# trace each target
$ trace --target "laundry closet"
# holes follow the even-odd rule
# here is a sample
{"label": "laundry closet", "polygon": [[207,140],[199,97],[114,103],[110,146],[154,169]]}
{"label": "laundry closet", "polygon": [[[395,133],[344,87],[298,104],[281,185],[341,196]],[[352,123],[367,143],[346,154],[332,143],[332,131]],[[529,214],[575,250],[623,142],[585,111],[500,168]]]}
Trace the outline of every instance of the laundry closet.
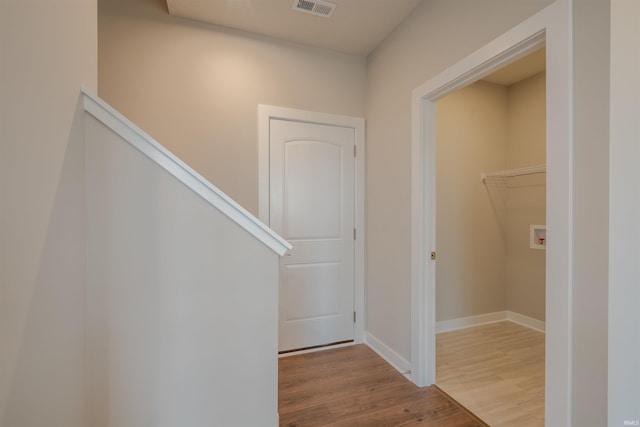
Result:
{"label": "laundry closet", "polygon": [[544,368],[546,217],[546,78],[543,49],[436,102],[436,384],[492,426],[507,425],[517,419],[521,425],[535,426],[544,424]]}
{"label": "laundry closet", "polygon": [[508,312],[538,321],[535,325],[542,325],[545,319],[546,173],[545,71],[541,71],[516,82],[494,83],[492,79],[479,81],[437,101],[437,125],[436,243],[437,253],[436,280],[436,316],[439,331],[471,325],[464,318]]}

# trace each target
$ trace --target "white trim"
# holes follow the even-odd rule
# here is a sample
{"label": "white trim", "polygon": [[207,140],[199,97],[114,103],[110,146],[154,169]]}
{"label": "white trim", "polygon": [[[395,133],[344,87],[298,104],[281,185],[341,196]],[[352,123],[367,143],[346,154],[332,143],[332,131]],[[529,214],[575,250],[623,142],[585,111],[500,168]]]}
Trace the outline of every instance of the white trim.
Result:
{"label": "white trim", "polygon": [[572,357],[572,301],[572,200],[573,196],[572,71],[572,0],[557,0],[553,4],[527,19],[490,43],[412,91],[412,221],[411,264],[412,292],[411,339],[412,381],[420,386],[433,384],[435,380],[435,265],[428,255],[435,249],[435,100],[476,80],[507,63],[535,49],[546,41],[547,71],[547,228],[553,237],[547,245],[546,262],[546,298],[548,331],[546,337],[545,419],[548,425],[571,425],[572,400],[571,385]]}
{"label": "white trim", "polygon": [[540,332],[545,333],[546,331],[546,326],[545,322],[511,311],[507,311],[507,320]]}
{"label": "white trim", "polygon": [[258,137],[259,151],[259,217],[265,224],[269,224],[269,121],[273,118],[294,121],[346,127],[354,129],[357,154],[355,161],[355,199],[354,224],[357,231],[357,237],[354,248],[354,309],[356,313],[356,321],[354,325],[354,343],[358,344],[364,342],[364,331],[366,316],[365,297],[365,267],[364,254],[366,237],[365,232],[364,200],[365,190],[365,119],[357,117],[320,113],[267,105],[259,105],[258,110],[259,133]]}
{"label": "white trim", "polygon": [[291,249],[291,245],[262,223],[250,213],[187,165],[181,160],[93,93],[82,87],[84,110],[90,114],[168,172],[259,240],[279,255],[283,255],[287,250]]}
{"label": "white trim", "polygon": [[402,374],[405,375],[410,373],[411,363],[398,354],[369,332],[365,332],[365,342],[368,346],[388,363]]}
{"label": "white trim", "polygon": [[438,321],[436,325],[436,333],[439,334],[489,324],[504,321],[509,321],[543,333],[545,332],[545,322],[514,312],[506,310],[502,311],[472,316],[441,321]]}
{"label": "white trim", "polygon": [[436,334],[459,330],[482,325],[508,320],[508,311],[501,311],[499,312],[495,312],[472,316],[441,321],[438,321],[436,325]]}

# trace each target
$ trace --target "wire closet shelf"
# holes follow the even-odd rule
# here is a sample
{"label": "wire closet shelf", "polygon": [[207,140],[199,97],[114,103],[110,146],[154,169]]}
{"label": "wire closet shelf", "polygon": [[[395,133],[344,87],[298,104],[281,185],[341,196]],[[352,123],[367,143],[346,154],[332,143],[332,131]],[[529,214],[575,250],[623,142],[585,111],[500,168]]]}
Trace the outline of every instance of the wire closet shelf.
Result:
{"label": "wire closet shelf", "polygon": [[536,165],[538,166],[533,166],[501,171],[487,173],[483,172],[481,174],[481,179],[484,183],[488,178],[505,178],[542,173],[546,173],[546,165]]}

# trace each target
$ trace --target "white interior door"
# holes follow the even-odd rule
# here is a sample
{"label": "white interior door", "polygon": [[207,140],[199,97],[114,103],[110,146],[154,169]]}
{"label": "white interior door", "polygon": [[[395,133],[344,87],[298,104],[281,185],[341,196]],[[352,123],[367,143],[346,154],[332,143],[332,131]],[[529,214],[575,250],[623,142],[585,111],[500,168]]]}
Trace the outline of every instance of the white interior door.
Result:
{"label": "white interior door", "polygon": [[354,340],[354,150],[355,132],[352,128],[270,119],[270,227],[293,245],[293,249],[281,259],[280,274],[279,326],[279,352]]}

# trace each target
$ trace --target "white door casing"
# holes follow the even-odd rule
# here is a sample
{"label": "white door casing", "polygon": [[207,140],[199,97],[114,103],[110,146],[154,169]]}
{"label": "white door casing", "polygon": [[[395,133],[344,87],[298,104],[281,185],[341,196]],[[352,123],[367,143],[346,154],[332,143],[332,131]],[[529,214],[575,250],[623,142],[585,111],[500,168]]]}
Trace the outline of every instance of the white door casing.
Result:
{"label": "white door casing", "polygon": [[[281,261],[279,351],[283,351],[351,340],[357,343],[362,342],[364,333],[364,229],[363,225],[364,163],[364,119],[309,112],[269,106],[259,106],[260,132],[259,136],[260,170],[260,219],[282,235],[295,247]],[[354,144],[359,151],[354,159]],[[354,229],[358,234],[354,241]]]}

